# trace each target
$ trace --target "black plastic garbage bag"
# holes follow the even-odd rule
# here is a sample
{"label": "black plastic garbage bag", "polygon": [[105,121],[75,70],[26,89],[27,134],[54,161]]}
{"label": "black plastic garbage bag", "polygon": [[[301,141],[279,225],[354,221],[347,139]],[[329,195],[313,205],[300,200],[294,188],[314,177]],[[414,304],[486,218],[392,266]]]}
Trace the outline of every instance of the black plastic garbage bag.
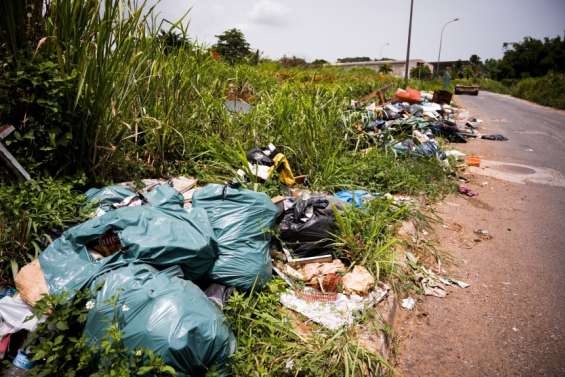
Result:
{"label": "black plastic garbage bag", "polygon": [[331,235],[336,231],[336,225],[334,211],[333,207],[341,205],[325,196],[317,196],[306,199],[297,199],[290,208],[283,213],[282,219],[279,225],[280,239],[292,250],[295,257],[307,257],[321,254],[331,252],[333,242]]}
{"label": "black plastic garbage bag", "polygon": [[255,147],[248,151],[246,155],[248,162],[259,165],[268,166],[273,166],[274,162],[272,158],[277,154],[276,148],[271,144],[264,148],[259,148]]}
{"label": "black plastic garbage bag", "polygon": [[495,141],[508,141],[508,138],[500,134],[493,134],[489,135],[482,135],[481,138],[483,139]]}
{"label": "black plastic garbage bag", "polygon": [[[206,276],[216,257],[216,249],[212,227],[205,210],[196,208],[188,209],[183,208],[183,196],[165,183],[146,195],[147,203],[140,206],[119,208],[69,229],[49,246],[38,258],[51,295],[67,291],[71,293],[90,284],[95,277],[112,269],[118,268],[131,262],[143,262],[161,269],[176,265],[180,266],[188,280],[197,280]],[[99,239],[110,231],[118,235],[122,251],[96,261],[89,251],[89,244]]]}
{"label": "black plastic garbage bag", "polygon": [[259,287],[266,283],[272,277],[272,264],[269,247],[271,237],[269,231],[274,224],[279,213],[278,209],[266,194],[217,184],[210,184],[196,191],[192,198],[193,209],[205,210],[212,226],[218,249],[218,257],[208,275],[211,280],[228,286],[232,286],[247,290],[254,286]]}
{"label": "black plastic garbage bag", "polygon": [[89,311],[84,333],[92,342],[99,343],[104,338],[112,321],[117,321],[123,336],[124,345],[132,352],[142,348],[151,350],[163,358],[164,362],[174,367],[178,376],[204,376],[208,367],[217,366],[221,372],[229,356],[235,352],[236,340],[224,316],[214,303],[193,283],[182,279],[182,271],[176,266],[161,272],[145,264],[130,264],[124,267],[110,272],[97,279],[93,287],[102,287],[95,295],[94,307]]}
{"label": "black plastic garbage bag", "polygon": [[458,143],[466,143],[467,141],[465,137],[464,137],[456,126],[452,126],[440,123],[436,123],[438,124],[433,124],[429,126],[434,135],[443,137],[451,142]]}

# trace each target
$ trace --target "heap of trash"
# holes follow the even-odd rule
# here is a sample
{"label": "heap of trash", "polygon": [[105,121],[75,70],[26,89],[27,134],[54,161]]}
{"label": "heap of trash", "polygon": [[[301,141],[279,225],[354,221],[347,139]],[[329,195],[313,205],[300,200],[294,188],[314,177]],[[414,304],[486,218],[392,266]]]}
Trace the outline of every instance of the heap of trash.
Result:
{"label": "heap of trash", "polygon": [[[262,148],[254,148],[247,153],[248,164],[241,169],[231,183],[199,185],[198,180],[188,177],[178,177],[167,180],[142,180],[142,187],[130,182],[88,190],[85,195],[94,212],[89,220],[69,228],[43,251],[36,260],[21,268],[15,279],[17,291],[0,292],[0,351],[6,350],[11,335],[21,330],[33,331],[41,319],[33,318],[31,308],[45,295],[67,294],[69,301],[79,290],[90,289],[92,293],[84,335],[94,343],[100,343],[118,310],[125,344],[131,351],[143,347],[154,351],[181,376],[203,375],[212,365],[221,371],[236,350],[236,339],[222,312],[224,304],[234,289],[249,291],[262,288],[272,277],[273,271],[288,284],[288,291],[280,296],[281,304],[332,330],[353,323],[356,313],[385,299],[391,288],[377,281],[364,266],[347,266],[333,254],[332,235],[337,229],[335,213],[348,206],[362,207],[382,194],[360,190],[318,193],[301,188],[307,185],[307,177],[294,175],[288,160],[273,144]],[[463,129],[456,124],[457,112],[443,92],[434,94],[407,89],[398,91],[393,102],[385,105],[354,106],[354,111],[362,114],[363,125],[357,129],[400,155],[427,156],[445,160],[449,153],[442,151],[435,137],[442,136],[450,141],[461,142],[477,135],[478,120],[469,119]],[[253,178],[262,182],[271,179],[275,172],[281,183],[288,188],[288,195],[270,198],[267,194],[242,188],[241,182]],[[23,352],[19,360],[30,364]]]}
{"label": "heap of trash", "polygon": [[363,135],[375,145],[383,146],[397,155],[408,155],[418,157],[435,157],[443,162],[450,156],[457,158],[464,157],[458,151],[443,151],[436,137],[440,137],[451,143],[466,143],[469,138],[477,138],[500,141],[509,140],[502,135],[482,135],[479,130],[482,120],[469,117],[468,112],[459,109],[451,105],[452,93],[442,90],[431,92],[415,90],[411,88],[397,90],[393,99],[390,103],[379,105],[373,102],[367,104],[352,100],[351,107],[352,112],[362,120],[354,125],[355,133]]}

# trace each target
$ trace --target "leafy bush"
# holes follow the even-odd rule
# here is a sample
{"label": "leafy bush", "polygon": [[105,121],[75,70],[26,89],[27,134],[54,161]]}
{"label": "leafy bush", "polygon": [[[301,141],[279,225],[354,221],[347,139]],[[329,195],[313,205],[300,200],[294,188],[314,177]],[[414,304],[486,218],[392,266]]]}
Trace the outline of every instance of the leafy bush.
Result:
{"label": "leafy bush", "polygon": [[53,236],[57,236],[66,227],[84,220],[87,209],[81,207],[84,202],[84,196],[74,190],[75,184],[81,184],[84,180],[65,181],[46,178],[29,182],[11,185],[0,185],[0,284],[9,283],[12,277],[10,266],[14,274],[20,265],[20,267],[37,257],[40,252],[50,241]]}
{"label": "leafy bush", "polygon": [[563,109],[565,109],[565,74],[549,74],[539,78],[531,78],[520,80],[512,87],[511,94],[514,96],[532,101],[542,105]]}
{"label": "leafy bush", "polygon": [[32,58],[22,53],[15,56],[8,55],[4,58],[0,58],[0,124],[10,124],[16,126],[16,132],[5,141],[17,158],[30,170],[43,170],[55,173],[63,171],[71,165],[76,152],[73,142],[73,125],[78,117],[77,113],[72,111],[72,104],[69,99],[69,94],[72,90],[75,81],[75,74],[61,75],[56,63],[40,56]]}

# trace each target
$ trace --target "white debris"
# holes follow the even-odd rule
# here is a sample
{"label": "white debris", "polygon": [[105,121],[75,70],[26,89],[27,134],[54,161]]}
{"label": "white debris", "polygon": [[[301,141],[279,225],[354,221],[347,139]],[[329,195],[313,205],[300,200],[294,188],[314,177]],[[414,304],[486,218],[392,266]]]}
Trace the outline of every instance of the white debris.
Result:
{"label": "white debris", "polygon": [[352,324],[354,319],[355,313],[359,312],[380,302],[387,296],[389,287],[385,285],[381,288],[377,288],[366,297],[355,295],[348,296],[343,294],[337,294],[337,299],[332,302],[308,301],[298,297],[292,290],[285,293],[281,294],[280,301],[284,306],[299,313],[320,324],[332,330],[335,330],[343,326]]}
{"label": "white debris", "polygon": [[411,310],[415,307],[416,301],[414,298],[410,297],[406,298],[401,301],[401,307],[406,310],[410,311]]}

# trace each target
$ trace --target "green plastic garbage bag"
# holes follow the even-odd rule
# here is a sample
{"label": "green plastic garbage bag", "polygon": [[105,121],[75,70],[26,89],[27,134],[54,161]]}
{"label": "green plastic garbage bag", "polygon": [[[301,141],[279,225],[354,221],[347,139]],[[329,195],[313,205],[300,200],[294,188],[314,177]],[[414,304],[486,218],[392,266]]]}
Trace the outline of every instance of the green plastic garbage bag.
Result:
{"label": "green plastic garbage bag", "polygon": [[[131,351],[141,348],[150,349],[163,358],[165,362],[177,370],[178,375],[193,376],[204,376],[208,367],[216,366],[221,370],[229,357],[236,349],[236,340],[220,310],[205,295],[194,283],[179,278],[183,274],[176,266],[161,272],[145,264],[131,264],[99,277],[93,287],[102,287],[96,295],[94,308],[89,311],[85,328],[85,336],[98,343],[106,334],[112,320],[117,320],[123,335],[124,345]],[[110,302],[115,298],[115,303]]]}
{"label": "green plastic garbage bag", "polygon": [[99,189],[97,188],[92,188],[86,191],[85,195],[87,203],[93,203],[95,207],[99,208],[105,212],[109,211],[113,209],[112,205],[120,203],[127,198],[135,195],[135,192],[132,191],[125,187],[116,185],[114,186],[110,186]]}
{"label": "green plastic garbage bag", "polygon": [[266,194],[214,184],[210,184],[198,190],[194,193],[192,201],[194,209],[205,209],[212,225],[218,247],[218,258],[215,262],[209,275],[212,280],[228,286],[232,286],[247,290],[255,286],[261,286],[271,278],[272,268],[269,246],[271,238],[268,230],[273,226],[278,215],[278,209]]}
{"label": "green plastic garbage bag", "polygon": [[[183,196],[166,184],[158,187],[146,196],[147,203],[141,206],[118,208],[67,230],[40,255],[39,259],[50,293],[55,294],[64,291],[73,292],[89,284],[97,275],[132,262],[144,262],[160,269],[176,265],[180,266],[186,279],[197,280],[204,277],[211,268],[216,256],[213,231],[205,209],[183,209]],[[97,261],[90,255],[87,246],[108,232],[113,230],[118,236],[123,249],[115,254]]]}

